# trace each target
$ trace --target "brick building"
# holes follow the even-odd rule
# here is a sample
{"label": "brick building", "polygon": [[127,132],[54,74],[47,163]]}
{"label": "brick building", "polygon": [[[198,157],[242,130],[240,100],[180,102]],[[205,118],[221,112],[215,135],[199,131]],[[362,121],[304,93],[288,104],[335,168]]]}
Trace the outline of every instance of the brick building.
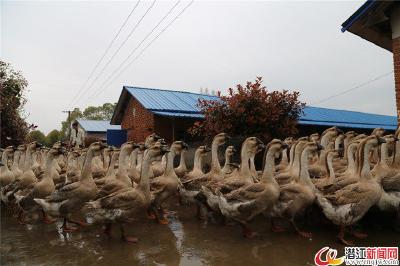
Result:
{"label": "brick building", "polygon": [[400,124],[400,1],[382,1],[368,0],[351,16],[342,24],[342,32],[348,31],[366,40],[375,44],[380,47],[393,53],[394,71],[397,117],[397,123]]}
{"label": "brick building", "polygon": [[124,86],[111,120],[111,124],[118,125],[120,124],[123,129],[127,131],[127,139],[137,142],[143,141],[146,136],[154,132],[162,136],[169,142],[179,139],[183,139],[188,128],[192,126],[194,122],[203,119],[196,105],[199,99],[219,99],[215,96],[179,91],[164,90]]}
{"label": "brick building", "polygon": [[[213,96],[188,92],[132,87],[124,86],[112,118],[110,124],[121,125],[122,129],[127,131],[127,139],[137,142],[143,141],[147,135],[154,132],[165,138],[169,142],[180,139],[185,139],[186,130],[196,121],[200,121],[203,117],[197,106],[198,99],[218,100],[218,96]],[[391,131],[396,129],[396,117],[390,116],[324,108],[307,106],[304,110],[302,117],[298,121],[299,125],[300,135],[305,135],[316,132],[321,132],[327,128],[333,126],[364,132],[368,132],[377,127],[381,127]]]}

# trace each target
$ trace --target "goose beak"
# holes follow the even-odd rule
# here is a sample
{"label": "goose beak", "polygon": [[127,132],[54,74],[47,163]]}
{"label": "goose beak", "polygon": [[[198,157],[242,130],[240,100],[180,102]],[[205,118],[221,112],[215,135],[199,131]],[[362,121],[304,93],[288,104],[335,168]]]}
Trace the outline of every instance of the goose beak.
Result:
{"label": "goose beak", "polygon": [[186,150],[190,147],[189,146],[187,143],[183,142],[182,141],[182,145],[183,149],[187,149]]}
{"label": "goose beak", "polygon": [[321,145],[317,143],[317,150],[319,151],[324,149],[325,148]]}
{"label": "goose beak", "polygon": [[[135,144],[134,142],[133,147],[133,149],[140,148],[140,145],[139,144]],[[114,148],[113,150],[115,150]]]}
{"label": "goose beak", "polygon": [[206,146],[205,149],[206,152],[210,152],[212,150],[210,148]]}
{"label": "goose beak", "polygon": [[378,137],[378,145],[383,144],[381,143],[386,143],[386,140],[380,137]]}
{"label": "goose beak", "polygon": [[282,149],[289,149],[289,145],[286,143],[282,143]]}
{"label": "goose beak", "polygon": [[338,128],[336,129],[339,136],[339,134],[344,134],[343,130],[342,130]]}

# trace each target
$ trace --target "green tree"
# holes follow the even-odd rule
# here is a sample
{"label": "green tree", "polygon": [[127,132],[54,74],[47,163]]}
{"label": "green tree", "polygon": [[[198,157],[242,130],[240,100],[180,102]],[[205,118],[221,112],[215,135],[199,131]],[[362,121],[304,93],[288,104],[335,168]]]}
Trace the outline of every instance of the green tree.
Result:
{"label": "green tree", "polygon": [[1,146],[3,147],[11,145],[18,145],[24,142],[27,134],[32,129],[36,126],[26,123],[24,115],[24,106],[27,101],[24,94],[28,85],[27,81],[20,72],[13,69],[10,64],[0,60],[0,109],[1,141]]}
{"label": "green tree", "polygon": [[64,122],[63,120],[62,125],[60,133],[60,139],[65,139],[67,134],[68,134],[68,130],[72,122],[77,119],[100,120],[111,120],[116,104],[117,103],[104,103],[103,105],[99,106],[90,106],[86,108],[83,112],[78,108],[76,108],[71,112],[69,120],[68,117]]}
{"label": "green tree", "polygon": [[43,132],[42,132],[39,130],[34,130],[28,133],[26,138],[27,142],[37,141],[39,143],[43,145],[48,145],[46,137]]}
{"label": "green tree", "polygon": [[60,140],[60,132],[57,130],[55,129],[48,133],[48,135],[46,137],[46,143],[49,147],[53,146],[54,143]]}

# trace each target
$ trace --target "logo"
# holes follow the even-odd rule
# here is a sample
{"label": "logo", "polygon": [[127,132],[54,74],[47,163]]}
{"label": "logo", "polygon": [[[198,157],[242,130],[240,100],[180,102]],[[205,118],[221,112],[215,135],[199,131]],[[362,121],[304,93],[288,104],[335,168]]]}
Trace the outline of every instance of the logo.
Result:
{"label": "logo", "polygon": [[[324,247],[317,252],[314,258],[314,263],[318,266],[328,266],[333,265],[331,266],[337,265],[341,265],[345,261],[345,257],[343,256],[339,258],[336,258],[337,254],[337,250],[336,249],[332,249],[328,247]],[[326,253],[324,257],[324,255],[325,251]]]}
{"label": "logo", "polygon": [[315,254],[314,261],[315,265],[320,266],[329,266],[340,265],[344,263],[346,265],[369,265],[373,266],[386,265],[399,265],[398,251],[398,247],[344,247],[345,255],[337,259],[337,250],[333,249],[329,247],[324,247]]}

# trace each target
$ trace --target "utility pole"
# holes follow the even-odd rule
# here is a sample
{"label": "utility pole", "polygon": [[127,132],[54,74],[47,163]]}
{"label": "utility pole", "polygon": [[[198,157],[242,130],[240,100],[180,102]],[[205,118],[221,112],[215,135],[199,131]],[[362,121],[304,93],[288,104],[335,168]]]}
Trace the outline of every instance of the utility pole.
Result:
{"label": "utility pole", "polygon": [[[69,122],[70,123],[70,119],[72,111],[68,110],[64,111],[61,112],[65,113],[68,113],[68,119],[67,117],[68,124]],[[68,143],[70,140],[70,136],[71,132],[70,125],[71,124],[69,124],[67,130],[68,134],[67,132],[68,139]]]}

